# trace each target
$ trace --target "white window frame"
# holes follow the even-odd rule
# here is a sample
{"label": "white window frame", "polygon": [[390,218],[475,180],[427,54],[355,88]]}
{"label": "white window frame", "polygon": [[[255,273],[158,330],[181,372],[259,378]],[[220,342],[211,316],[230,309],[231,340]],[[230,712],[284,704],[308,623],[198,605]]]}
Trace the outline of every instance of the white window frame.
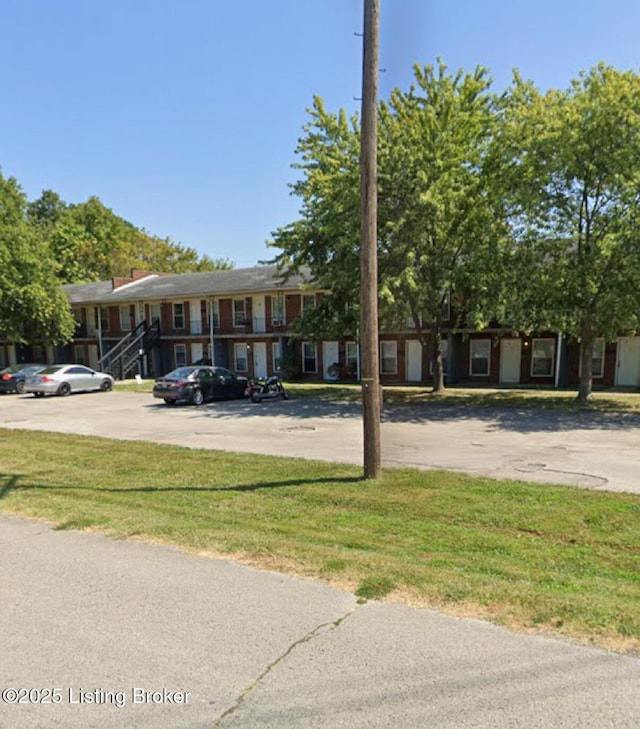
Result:
{"label": "white window frame", "polygon": [[175,367],[187,366],[187,349],[186,344],[182,343],[178,343],[174,345],[174,357]]}
{"label": "white window frame", "polygon": [[271,316],[272,326],[283,326],[286,324],[285,307],[285,299],[283,293],[279,293],[271,296]]}
{"label": "white window frame", "polygon": [[119,323],[121,331],[131,331],[130,305],[119,305]]}
{"label": "white window frame", "polygon": [[[386,341],[384,340],[380,342],[380,373],[387,375],[397,374],[398,355],[397,352],[397,341]],[[384,365],[385,363],[393,362],[392,363],[391,367]]]}
{"label": "white window frame", "polygon": [[[314,342],[302,341],[302,369],[304,373],[317,373],[318,356],[317,353],[317,344]],[[313,369],[308,369],[306,365],[307,363],[307,359],[313,359],[314,364]],[[306,352],[308,351],[308,348],[312,348],[313,356],[307,356]]]}
{"label": "white window frame", "polygon": [[[172,321],[173,329],[179,330],[181,329],[185,329],[185,309],[184,302],[172,302]],[[177,322],[181,319],[182,323],[180,326]],[[180,313],[177,313],[179,309]]]}
{"label": "white window frame", "polygon": [[[531,377],[553,377],[554,373],[555,351],[556,340],[553,338],[548,338],[536,338],[532,339],[531,354]],[[535,361],[543,358],[536,357],[536,346],[544,343],[550,345],[551,351],[550,358],[546,357],[543,359],[550,359],[549,372],[539,373],[535,373]]]}
{"label": "white window frame", "polygon": [[211,316],[214,329],[218,329],[220,325],[219,304],[218,299],[214,299],[209,302],[210,307],[209,311]]}
{"label": "white window frame", "polygon": [[154,323],[160,323],[161,317],[161,306],[159,302],[154,302],[149,304],[149,314],[150,322],[153,326]]}
{"label": "white window frame", "polygon": [[241,327],[245,326],[247,317],[246,316],[246,302],[244,298],[233,298],[233,323],[234,327]]}
{"label": "white window frame", "polygon": [[248,372],[248,355],[247,342],[241,343],[234,343],[234,368],[236,372]]}
{"label": "white window frame", "polygon": [[355,363],[355,375],[358,379],[360,370],[359,349],[358,342],[354,341],[346,341],[345,346],[345,363],[347,372],[352,371],[351,363]]}
{"label": "white window frame", "polygon": [[[469,376],[489,376],[491,371],[491,339],[487,338],[483,338],[481,339],[470,339],[469,358]],[[474,361],[478,361],[486,358],[486,371],[480,372],[474,372]]]}

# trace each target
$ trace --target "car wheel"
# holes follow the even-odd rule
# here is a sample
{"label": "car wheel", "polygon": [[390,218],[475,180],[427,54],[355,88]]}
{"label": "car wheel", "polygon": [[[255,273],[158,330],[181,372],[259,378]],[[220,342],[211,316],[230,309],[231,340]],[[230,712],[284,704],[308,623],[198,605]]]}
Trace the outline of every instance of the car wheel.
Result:
{"label": "car wheel", "polygon": [[165,397],[164,401],[166,405],[171,406],[175,405],[176,403],[176,401],[172,399],[166,398]]}
{"label": "car wheel", "polygon": [[112,388],[112,382],[109,378],[105,378],[102,382],[100,386],[100,390],[104,392],[110,391]]}
{"label": "car wheel", "polygon": [[19,395],[24,393],[25,385],[24,381],[20,381],[16,383],[16,391]]}
{"label": "car wheel", "polygon": [[59,387],[56,394],[60,396],[66,396],[70,395],[71,391],[71,387],[70,387],[69,383],[63,382]]}
{"label": "car wheel", "polygon": [[191,401],[193,405],[198,406],[202,405],[204,401],[204,396],[202,390],[198,388],[195,388],[192,393]]}

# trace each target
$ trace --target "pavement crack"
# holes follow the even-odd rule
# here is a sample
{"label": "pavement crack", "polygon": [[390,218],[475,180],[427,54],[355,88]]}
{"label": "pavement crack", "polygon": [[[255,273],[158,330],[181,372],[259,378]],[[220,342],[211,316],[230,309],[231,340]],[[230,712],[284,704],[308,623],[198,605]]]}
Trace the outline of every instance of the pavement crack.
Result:
{"label": "pavement crack", "polygon": [[358,609],[359,604],[343,615],[331,621],[320,624],[300,638],[296,640],[279,656],[275,660],[268,664],[262,672],[246,687],[241,692],[234,703],[227,709],[213,722],[212,729],[219,729],[223,720],[237,711],[250,693],[280,664],[298,647],[312,640],[318,636],[326,632],[331,632],[337,628]]}

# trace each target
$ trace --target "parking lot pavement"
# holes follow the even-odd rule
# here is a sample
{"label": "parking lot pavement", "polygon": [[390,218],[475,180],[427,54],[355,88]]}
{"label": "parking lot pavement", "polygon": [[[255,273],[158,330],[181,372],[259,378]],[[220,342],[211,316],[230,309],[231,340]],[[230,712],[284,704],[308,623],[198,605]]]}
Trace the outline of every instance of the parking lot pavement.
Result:
{"label": "parking lot pavement", "polygon": [[375,601],[359,604],[352,594],[309,580],[253,569],[224,560],[187,555],[170,548],[73,531],[55,531],[42,522],[0,515],[2,655],[0,721],[1,729],[39,729],[44,726],[71,729],[308,729],[428,729],[520,729],[635,729],[640,713],[640,659],[537,635],[515,634],[480,621],[450,617],[431,611]]}
{"label": "parking lot pavement", "polygon": [[[632,414],[585,412],[571,413],[513,408],[460,408],[445,406],[386,407],[382,415],[381,436],[383,465],[449,469],[480,475],[552,483],[564,483],[587,488],[640,493],[640,416]],[[257,405],[244,400],[212,403],[201,407],[181,406],[169,408],[148,394],[115,392],[73,395],[69,397],[37,399],[29,396],[0,396],[0,427],[36,429],[175,444],[183,446],[300,457],[356,464],[362,464],[362,415],[358,404],[329,402],[307,398],[267,402]]]}

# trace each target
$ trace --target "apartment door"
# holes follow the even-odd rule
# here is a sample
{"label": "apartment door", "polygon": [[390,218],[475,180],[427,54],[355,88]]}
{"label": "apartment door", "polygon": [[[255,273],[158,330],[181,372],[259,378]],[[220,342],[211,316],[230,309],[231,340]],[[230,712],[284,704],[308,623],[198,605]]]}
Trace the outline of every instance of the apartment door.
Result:
{"label": "apartment door", "polygon": [[406,376],[406,380],[409,382],[422,382],[422,346],[419,340],[407,340],[405,346]]}
{"label": "apartment door", "polygon": [[616,385],[634,387],[640,386],[640,337],[623,337],[618,339],[617,346]]}
{"label": "apartment door", "polygon": [[253,346],[253,355],[254,377],[259,378],[263,378],[267,377],[267,347],[265,342],[256,342]]}
{"label": "apartment door", "polygon": [[500,351],[500,384],[516,384],[520,383],[521,369],[521,340],[516,338],[505,338],[501,340]]}

